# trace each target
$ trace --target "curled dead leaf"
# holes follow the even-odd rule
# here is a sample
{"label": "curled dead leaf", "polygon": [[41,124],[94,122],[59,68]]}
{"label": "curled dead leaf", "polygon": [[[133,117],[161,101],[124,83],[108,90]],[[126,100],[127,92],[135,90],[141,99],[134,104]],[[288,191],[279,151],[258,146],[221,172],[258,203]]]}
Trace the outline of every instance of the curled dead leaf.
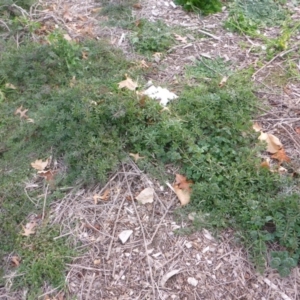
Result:
{"label": "curled dead leaf", "polygon": [[285,150],[283,148],[281,149],[271,156],[271,158],[275,159],[279,161],[279,163],[288,162],[292,161],[291,160],[286,154]]}
{"label": "curled dead leaf", "polygon": [[20,264],[20,258],[17,256],[12,256],[11,259],[11,263],[12,263],[14,267],[18,267]]}
{"label": "curled dead leaf", "polygon": [[267,143],[267,147],[266,151],[272,154],[276,153],[277,152],[281,149],[282,149],[282,144],[279,139],[275,136],[274,135],[262,132],[258,139]]}
{"label": "curled dead leaf", "polygon": [[177,186],[179,185],[173,185],[173,188],[181,204],[181,206],[183,206],[187,205],[190,201],[190,193],[192,193],[188,190],[181,189]]}
{"label": "curled dead leaf", "polygon": [[175,38],[177,41],[181,41],[180,42],[185,44],[186,42],[187,44],[187,37],[183,37],[175,33],[174,34]]}
{"label": "curled dead leaf", "polygon": [[226,83],[228,79],[228,77],[224,76],[221,80],[219,84],[219,87],[223,87]]}
{"label": "curled dead leaf", "polygon": [[49,182],[54,180],[54,176],[56,175],[58,171],[56,170],[48,170],[46,171],[38,171],[38,175],[45,178],[45,180]]}

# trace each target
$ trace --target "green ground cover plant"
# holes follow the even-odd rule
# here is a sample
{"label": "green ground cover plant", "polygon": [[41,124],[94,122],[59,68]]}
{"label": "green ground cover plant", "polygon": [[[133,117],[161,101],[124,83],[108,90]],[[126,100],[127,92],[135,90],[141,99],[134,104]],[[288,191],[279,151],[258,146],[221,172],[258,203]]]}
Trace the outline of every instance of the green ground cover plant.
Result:
{"label": "green ground cover plant", "polygon": [[200,12],[204,15],[212,14],[213,13],[220,12],[222,8],[222,2],[218,0],[176,0],[175,3],[181,5],[185,9],[189,11]]}
{"label": "green ground cover plant", "polygon": [[[44,224],[34,236],[26,237],[20,236],[21,226],[31,212],[42,213],[42,203],[33,204],[24,192],[24,185],[32,180],[33,172],[30,163],[38,159],[45,159],[51,155],[66,167],[66,172],[57,176],[55,186],[47,198],[46,209],[54,201],[62,198],[61,188],[69,184],[89,186],[99,182],[104,183],[110,173],[118,168],[119,163],[127,159],[129,153],[138,153],[145,158],[138,161],[139,167],[164,181],[173,179],[164,168],[164,164],[172,164],[194,182],[191,205],[186,209],[194,211],[203,216],[197,226],[230,227],[236,229],[238,239],[249,247],[253,259],[259,267],[264,264],[269,243],[277,243],[286,249],[273,255],[272,265],[285,276],[299,259],[300,221],[299,196],[293,188],[294,182],[260,167],[260,160],[257,156],[257,134],[252,129],[252,119],[258,105],[250,78],[253,70],[234,72],[230,64],[220,59],[202,59],[194,66],[186,70],[187,78],[178,90],[179,98],[171,102],[166,111],[157,102],[147,98],[142,104],[134,91],[119,89],[118,84],[126,74],[138,81],[141,87],[146,81],[146,72],[152,72],[151,67],[146,71],[125,60],[123,54],[100,41],[87,41],[77,43],[64,39],[62,31],[54,31],[47,38],[49,43],[41,44],[26,40],[17,48],[9,39],[4,44],[0,56],[0,250],[2,268],[9,268],[4,263],[8,254],[13,253],[23,258],[20,270],[25,276],[16,278],[15,287],[30,288],[33,300],[42,282],[46,281],[54,286],[63,286],[63,265],[74,255],[65,238],[52,242],[59,233],[58,229],[49,227],[47,212]],[[136,50],[145,53],[158,50],[161,45],[148,40],[139,41]],[[27,115],[34,123],[13,113],[20,106],[28,110]],[[33,199],[39,196],[40,191],[31,188],[28,195]],[[220,88],[219,83],[224,76],[228,77],[226,84]],[[54,271],[60,274],[54,277]]]}

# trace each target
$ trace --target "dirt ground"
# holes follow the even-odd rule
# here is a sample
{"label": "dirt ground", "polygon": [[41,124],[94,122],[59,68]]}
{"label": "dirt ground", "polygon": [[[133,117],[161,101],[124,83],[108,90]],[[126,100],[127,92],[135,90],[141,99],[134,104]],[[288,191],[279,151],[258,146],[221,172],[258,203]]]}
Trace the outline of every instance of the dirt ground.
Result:
{"label": "dirt ground", "polygon": [[[258,274],[247,255],[247,250],[237,243],[235,232],[227,230],[215,237],[206,229],[187,235],[176,234],[176,231],[183,231],[188,228],[194,215],[189,216],[190,220],[184,220],[174,213],[180,206],[176,196],[169,187],[163,187],[137,167],[133,161],[129,160],[110,179],[105,186],[98,186],[91,190],[82,190],[71,194],[51,205],[52,222],[61,225],[61,237],[69,236],[75,247],[83,253],[68,266],[66,281],[69,292],[79,300],[101,299],[106,300],[146,299],[179,300],[204,299],[244,299],[277,300],[300,299],[300,267],[294,269],[288,278],[281,278],[278,273],[267,266],[264,274]],[[187,13],[170,1],[143,0],[140,9],[134,11],[137,17],[152,20],[162,19],[166,24],[179,26],[204,34],[204,38],[187,37],[187,41],[172,48],[164,58],[156,63],[160,65],[160,71],[150,79],[171,88],[184,74],[185,67],[202,57],[214,58],[218,56],[233,62],[235,69],[241,69],[256,65],[259,54],[252,53],[250,48],[261,46],[259,41],[225,31],[221,25],[227,16],[227,11],[204,18]],[[256,70],[253,78],[258,90],[257,94],[268,107],[257,119],[264,128],[280,137],[289,156],[299,161],[300,138],[294,131],[295,126],[300,126],[299,108],[300,88],[294,81],[288,82],[285,90],[272,80],[272,74],[283,68],[284,52]],[[111,44],[122,49],[129,59],[141,59],[132,50],[127,37],[129,33],[122,29],[99,25],[101,17],[96,13],[101,4],[90,0],[73,0],[65,1],[51,0],[42,2],[43,10],[36,10],[41,21],[50,23],[64,28],[72,39],[87,37],[108,39]],[[154,188],[154,202],[142,205],[132,200],[140,191],[147,187]],[[46,286],[44,292],[40,299],[52,299],[58,292]],[[6,294],[7,299],[26,299],[26,290],[21,293]],[[129,231],[130,237],[123,244],[118,236],[124,231]],[[271,28],[264,33],[269,36],[276,36],[279,28]],[[108,190],[106,201],[96,200],[94,195],[102,195]],[[300,9],[295,9],[294,19],[300,18]],[[294,42],[294,51],[299,45],[300,35]],[[248,46],[241,49],[241,41]],[[58,295],[56,299],[70,299]]]}

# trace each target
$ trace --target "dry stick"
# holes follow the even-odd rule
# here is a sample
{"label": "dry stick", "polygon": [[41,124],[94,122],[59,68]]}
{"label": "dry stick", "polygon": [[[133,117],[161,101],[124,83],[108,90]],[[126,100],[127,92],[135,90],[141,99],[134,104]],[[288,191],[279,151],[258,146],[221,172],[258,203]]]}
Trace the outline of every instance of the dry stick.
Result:
{"label": "dry stick", "polygon": [[45,194],[43,206],[42,219],[43,220],[44,220],[45,214],[45,210],[47,195],[49,185],[47,183]]}
{"label": "dry stick", "polygon": [[60,288],[58,287],[56,288],[55,288],[50,291],[43,294],[37,297],[40,298],[41,298],[52,293],[58,289]]}
{"label": "dry stick", "polygon": [[217,40],[220,41],[221,39],[221,38],[214,35],[208,32],[198,29],[198,31],[208,36],[212,37],[212,38]]}
{"label": "dry stick", "polygon": [[266,67],[279,57],[282,57],[287,54],[291,52],[292,51],[296,50],[299,46],[300,45],[297,45],[292,48],[288,50],[282,52],[278,54],[274,57],[268,62],[259,69],[251,76],[253,80],[254,78],[255,80],[255,76]]}
{"label": "dry stick", "polygon": [[89,297],[92,287],[95,277],[95,273],[93,273],[92,279],[91,279],[87,294],[86,299],[89,300],[90,298]]}
{"label": "dry stick", "polygon": [[[115,235],[116,227],[119,217],[123,204],[126,198],[124,197],[120,206],[117,214],[116,221],[115,220],[112,236],[114,237]],[[109,259],[112,246],[113,242],[113,237],[110,242],[110,243],[107,254],[106,258],[107,260]]]}
{"label": "dry stick", "polygon": [[168,212],[172,205],[173,205],[175,197],[174,199],[173,197],[171,204],[167,208],[164,214],[161,219],[159,224],[157,225],[156,229],[151,238],[151,239],[148,244],[149,246],[152,243],[155,236],[156,235],[159,228]]}
{"label": "dry stick", "polygon": [[300,145],[293,137],[287,129],[281,124],[279,124],[288,134],[290,137],[299,148],[300,150]]}
{"label": "dry stick", "polygon": [[[141,231],[143,236],[144,246],[147,258],[147,261],[149,269],[152,286],[153,296],[153,300],[155,300],[155,288],[151,265],[150,262],[148,252],[146,240],[143,226],[137,210],[131,190],[128,182],[127,175],[125,174],[127,186],[132,199],[133,199],[132,203],[140,225]],[[124,171],[125,173],[125,170],[124,165],[122,165]]]}

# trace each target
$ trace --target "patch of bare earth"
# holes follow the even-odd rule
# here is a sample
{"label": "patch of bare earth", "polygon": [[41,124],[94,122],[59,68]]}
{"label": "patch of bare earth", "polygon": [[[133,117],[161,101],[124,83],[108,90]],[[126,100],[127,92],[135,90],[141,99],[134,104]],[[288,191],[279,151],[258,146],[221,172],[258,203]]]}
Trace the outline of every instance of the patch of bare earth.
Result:
{"label": "patch of bare earth", "polygon": [[[119,171],[110,178],[106,185],[71,193],[51,206],[51,219],[54,224],[61,224],[61,237],[68,236],[75,248],[81,251],[81,255],[73,260],[67,267],[66,283],[69,294],[65,299],[101,299],[105,300],[124,299],[178,299],[182,300],[197,299],[294,299],[300,299],[300,273],[298,267],[293,269],[289,277],[282,278],[267,265],[263,275],[258,274],[248,258],[247,250],[235,242],[235,233],[231,230],[224,231],[215,239],[208,230],[202,230],[189,235],[182,235],[175,233],[190,227],[192,221],[175,217],[174,210],[180,207],[175,194],[167,188],[163,188],[145,174],[131,161],[120,167]],[[228,32],[222,25],[227,16],[227,11],[205,18],[184,12],[181,8],[168,1],[154,1],[146,0],[141,2],[141,10],[133,10],[136,18],[146,18],[150,20],[163,20],[169,26],[181,26],[202,36],[196,39],[191,33],[184,43],[179,42],[160,61],[152,62],[160,69],[151,79],[155,82],[163,83],[170,88],[181,80],[185,67],[204,57],[211,58],[222,57],[233,64],[234,69],[242,69],[253,65],[257,71],[253,79],[258,87],[257,94],[267,106],[262,115],[257,117],[265,129],[280,137],[288,154],[295,161],[299,161],[300,135],[295,129],[300,127],[300,113],[299,106],[300,92],[299,83],[292,79],[285,83],[273,81],[272,74],[285,69],[283,52],[259,68],[256,64],[260,56],[259,52],[252,52],[253,47],[262,47],[262,42]],[[113,45],[120,48],[132,59],[139,59],[132,49],[128,37],[131,32],[118,28],[103,26],[103,17],[98,15],[100,4],[90,0],[52,1],[42,1],[42,9],[37,7],[36,14],[46,28],[61,27],[67,32],[71,39],[78,40],[85,38],[106,39]],[[154,189],[154,202],[143,205],[133,200],[146,186]],[[0,299],[26,299],[26,292],[11,293],[7,288],[0,291]],[[127,230],[131,232],[127,241],[122,243],[118,235]],[[45,286],[41,300],[51,296],[51,287]],[[265,31],[270,36],[277,36],[278,28]],[[298,49],[299,41],[295,40],[294,52]],[[295,9],[295,16],[299,15],[299,10]]]}

